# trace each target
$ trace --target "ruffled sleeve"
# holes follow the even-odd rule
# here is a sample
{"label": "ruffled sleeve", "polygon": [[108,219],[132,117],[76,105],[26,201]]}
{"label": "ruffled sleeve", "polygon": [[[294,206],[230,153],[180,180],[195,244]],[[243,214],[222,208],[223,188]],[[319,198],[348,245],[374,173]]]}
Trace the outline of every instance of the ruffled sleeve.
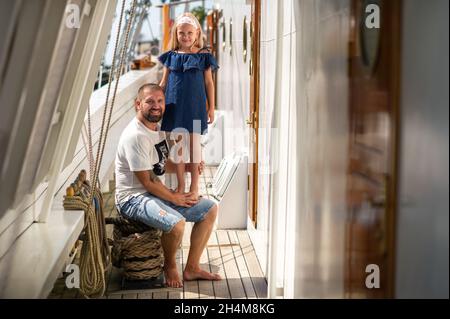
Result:
{"label": "ruffled sleeve", "polygon": [[165,66],[168,67],[170,66],[171,55],[172,51],[168,51],[159,56],[158,60]]}
{"label": "ruffled sleeve", "polygon": [[219,66],[216,59],[215,58],[212,54],[208,53],[209,54],[206,54],[204,65],[205,65],[205,69],[211,68],[211,69],[213,72],[217,70],[219,67]]}
{"label": "ruffled sleeve", "polygon": [[158,59],[163,65],[172,71],[183,72],[196,69],[202,71],[206,70],[210,68],[214,71],[218,69],[219,67],[216,60],[212,54],[208,53],[186,54],[181,54],[173,51],[169,51],[162,54]]}

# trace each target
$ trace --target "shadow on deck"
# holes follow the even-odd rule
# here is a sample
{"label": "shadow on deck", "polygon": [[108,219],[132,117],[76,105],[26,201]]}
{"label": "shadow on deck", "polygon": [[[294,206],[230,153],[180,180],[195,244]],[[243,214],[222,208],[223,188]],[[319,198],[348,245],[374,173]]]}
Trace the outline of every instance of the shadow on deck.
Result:
{"label": "shadow on deck", "polygon": [[[253,246],[246,230],[217,230],[212,233],[201,259],[201,266],[206,270],[220,274],[224,280],[218,281],[196,281],[184,282],[184,287],[179,289],[169,288],[163,288],[147,290],[120,291],[120,272],[114,268],[109,275],[107,293],[101,298],[116,299],[200,299],[222,298],[226,299],[233,298],[267,298],[267,282],[263,274]],[[65,276],[57,280],[51,293],[48,298],[64,299],[83,298],[77,289],[68,289],[65,285]],[[178,251],[177,256],[179,271],[181,273],[187,259],[189,248],[189,240],[193,223],[187,223],[181,247]],[[204,196],[209,198],[208,190],[206,186],[213,179],[216,167],[206,167],[201,179],[200,191]],[[104,193],[105,205],[105,217],[113,217],[117,215],[114,203],[114,192]],[[112,238],[112,225],[107,225],[108,238]]]}

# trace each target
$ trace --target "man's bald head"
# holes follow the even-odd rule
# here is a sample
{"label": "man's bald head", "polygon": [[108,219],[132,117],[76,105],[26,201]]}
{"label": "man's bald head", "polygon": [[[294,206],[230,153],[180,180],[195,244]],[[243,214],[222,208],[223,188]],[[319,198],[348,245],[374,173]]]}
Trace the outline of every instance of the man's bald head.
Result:
{"label": "man's bald head", "polygon": [[137,118],[142,122],[156,123],[160,121],[164,113],[165,109],[165,98],[163,89],[159,85],[151,83],[149,83],[141,86],[138,91],[138,95],[135,101],[135,109],[137,113]]}
{"label": "man's bald head", "polygon": [[152,83],[146,83],[139,88],[138,93],[138,99],[141,100],[143,99],[143,95],[144,91],[154,92],[155,91],[161,91],[164,95],[164,91],[158,84]]}

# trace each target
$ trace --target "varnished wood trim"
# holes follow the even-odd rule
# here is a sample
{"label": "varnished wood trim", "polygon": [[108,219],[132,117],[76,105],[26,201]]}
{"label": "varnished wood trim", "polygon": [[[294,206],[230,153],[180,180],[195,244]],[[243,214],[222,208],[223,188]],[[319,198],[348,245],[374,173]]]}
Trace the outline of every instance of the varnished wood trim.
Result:
{"label": "varnished wood trim", "polygon": [[259,136],[258,132],[259,124],[259,106],[260,84],[260,40],[261,18],[261,0],[252,0],[252,22],[253,26],[252,39],[252,48],[253,46],[252,55],[253,71],[251,77],[251,110],[256,116],[253,117],[253,128],[256,134],[255,147],[256,147],[255,152],[253,168],[253,198],[250,199],[252,204],[252,214],[251,218],[254,223],[255,227],[257,227],[257,213],[258,209],[257,205],[258,201],[258,163],[259,159],[258,154],[258,150]]}
{"label": "varnished wood trim", "polygon": [[391,90],[390,103],[392,106],[392,118],[393,118],[391,131],[392,137],[391,152],[392,156],[390,165],[392,174],[392,178],[389,182],[388,189],[391,194],[391,198],[388,208],[386,233],[387,247],[389,254],[387,263],[389,271],[387,283],[387,298],[395,298],[396,264],[396,226],[397,214],[398,192],[399,160],[399,143],[400,121],[401,81],[401,62],[402,50],[401,46],[402,40],[402,14],[403,0],[390,0],[391,19],[393,34],[393,39],[390,53],[392,57],[393,64],[391,70]]}

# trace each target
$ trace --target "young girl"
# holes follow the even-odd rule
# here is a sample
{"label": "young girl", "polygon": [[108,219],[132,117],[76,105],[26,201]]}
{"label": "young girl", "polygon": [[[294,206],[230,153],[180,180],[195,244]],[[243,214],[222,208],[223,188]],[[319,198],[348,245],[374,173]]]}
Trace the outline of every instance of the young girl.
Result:
{"label": "young girl", "polygon": [[177,163],[177,175],[178,185],[176,192],[184,193],[185,189],[185,162],[184,158],[187,158],[187,151],[183,145],[189,145],[189,153],[192,164],[190,192],[196,199],[200,193],[198,189],[199,177],[198,166],[201,160],[200,135],[205,134],[207,129],[207,124],[214,121],[215,98],[214,85],[211,72],[218,68],[216,60],[204,46],[203,38],[204,36],[200,24],[193,14],[184,13],[175,21],[171,36],[170,50],[159,57],[160,62],[165,66],[160,86],[165,90],[166,98],[166,108],[162,122],[161,130],[168,132],[180,130],[190,134],[176,134],[177,137],[183,136],[177,139],[177,146],[180,146],[177,159],[173,162]]}

